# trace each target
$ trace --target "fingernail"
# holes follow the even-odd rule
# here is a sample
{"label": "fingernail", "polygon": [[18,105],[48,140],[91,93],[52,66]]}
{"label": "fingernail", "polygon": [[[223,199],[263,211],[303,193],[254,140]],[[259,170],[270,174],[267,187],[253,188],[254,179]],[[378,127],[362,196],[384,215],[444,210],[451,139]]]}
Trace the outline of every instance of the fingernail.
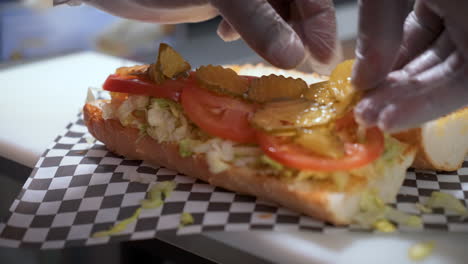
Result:
{"label": "fingernail", "polygon": [[232,27],[226,20],[222,20],[219,24],[217,29],[217,33],[220,38],[224,41],[227,42],[231,42],[236,40],[240,38],[240,36],[237,31],[235,31]]}
{"label": "fingernail", "polygon": [[275,65],[274,66],[286,69],[290,69],[294,68],[302,62],[305,56],[305,52],[304,47],[298,36],[294,34],[289,36],[288,39],[281,39],[274,42],[272,44],[269,48],[266,54],[271,64]]}

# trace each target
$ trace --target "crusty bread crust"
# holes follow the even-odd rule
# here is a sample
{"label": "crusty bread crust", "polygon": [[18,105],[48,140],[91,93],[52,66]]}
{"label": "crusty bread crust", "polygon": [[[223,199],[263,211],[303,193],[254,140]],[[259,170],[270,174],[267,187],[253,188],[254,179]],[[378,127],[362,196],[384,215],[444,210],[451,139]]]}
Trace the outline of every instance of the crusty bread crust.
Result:
{"label": "crusty bread crust", "polygon": [[436,120],[425,123],[420,127],[401,132],[394,135],[398,140],[417,147],[417,154],[412,167],[419,169],[423,169],[443,171],[455,171],[461,167],[465,157],[468,153],[468,106]]}
{"label": "crusty bread crust", "polygon": [[395,134],[394,136],[399,140],[406,143],[416,147],[418,151],[417,152],[415,159],[412,165],[413,168],[422,169],[435,169],[436,165],[431,160],[424,148],[422,141],[422,128],[419,127]]}

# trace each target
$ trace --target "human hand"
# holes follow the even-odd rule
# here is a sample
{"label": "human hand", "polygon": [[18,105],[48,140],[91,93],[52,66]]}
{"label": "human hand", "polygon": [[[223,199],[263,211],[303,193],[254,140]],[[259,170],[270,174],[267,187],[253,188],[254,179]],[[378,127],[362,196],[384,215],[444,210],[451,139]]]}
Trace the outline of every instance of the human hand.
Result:
{"label": "human hand", "polygon": [[[83,2],[117,15],[133,19],[162,23],[196,22],[206,20],[219,14],[224,18],[218,27],[218,34],[224,41],[231,41],[242,37],[249,46],[270,63],[280,68],[293,68],[297,66],[308,58],[311,65],[315,66],[314,70],[323,73],[328,73],[340,59],[341,54],[338,50],[338,44],[336,38],[336,25],[334,8],[332,0],[189,0],[81,0]],[[54,0],[55,5],[68,0]]]}
{"label": "human hand", "polygon": [[356,54],[357,60],[353,75],[353,81],[357,89],[370,90],[354,109],[358,122],[368,126],[376,125],[389,132],[395,132],[418,126],[424,122],[440,117],[468,105],[468,24],[466,20],[468,9],[468,1],[442,0],[417,0],[413,11],[405,18],[406,0],[375,1],[361,0],[360,5],[360,32]]}

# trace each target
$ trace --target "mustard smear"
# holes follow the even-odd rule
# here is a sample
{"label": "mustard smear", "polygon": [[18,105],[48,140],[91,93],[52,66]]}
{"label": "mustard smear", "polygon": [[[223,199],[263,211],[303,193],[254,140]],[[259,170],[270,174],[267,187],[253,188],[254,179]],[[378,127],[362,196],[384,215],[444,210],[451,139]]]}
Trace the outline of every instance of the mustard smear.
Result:
{"label": "mustard smear", "polygon": [[161,206],[165,200],[175,188],[176,187],[176,183],[171,181],[165,181],[154,185],[149,191],[148,194],[148,198],[144,200],[141,201],[141,205],[143,209],[153,209]]}
{"label": "mustard smear", "polygon": [[[96,232],[92,234],[92,238],[97,238],[109,236],[117,234],[125,230],[129,224],[137,220],[143,208],[144,209],[153,209],[159,207],[163,204],[165,199],[169,196],[176,186],[176,183],[172,181],[165,181],[155,184],[148,192],[148,198],[141,201],[141,207],[138,208],[131,217],[125,219],[117,223],[108,230]],[[193,216],[192,218],[192,224],[193,222]]]}
{"label": "mustard smear", "polygon": [[414,261],[419,261],[424,259],[428,257],[433,251],[435,246],[435,242],[433,241],[427,241],[429,242],[424,242],[418,243],[410,247],[408,253],[409,258]]}
{"label": "mustard smear", "polygon": [[97,238],[109,236],[119,233],[125,230],[129,224],[137,220],[137,219],[141,212],[141,208],[138,208],[131,217],[125,219],[116,224],[108,230],[96,232],[92,235],[93,238]]}

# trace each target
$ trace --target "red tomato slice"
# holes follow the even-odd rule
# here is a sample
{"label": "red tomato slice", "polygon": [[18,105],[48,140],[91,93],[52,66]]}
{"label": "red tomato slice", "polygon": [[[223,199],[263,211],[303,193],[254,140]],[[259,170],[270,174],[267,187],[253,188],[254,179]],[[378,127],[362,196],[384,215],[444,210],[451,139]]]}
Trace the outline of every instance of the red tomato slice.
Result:
{"label": "red tomato slice", "polygon": [[153,96],[153,97],[170,99],[175,101],[179,101],[180,95],[183,88],[190,85],[193,85],[194,82],[192,78],[181,79],[173,80],[167,80],[160,84],[156,84],[148,80],[143,77],[135,76],[120,76],[115,74],[111,74],[106,80],[103,86],[103,89],[109,91],[114,92],[134,94]]}
{"label": "red tomato slice", "polygon": [[320,156],[312,153],[299,145],[288,142],[287,139],[267,134],[267,133],[258,131],[257,136],[258,142],[263,151],[271,158],[287,166],[294,168],[303,170],[324,171],[333,171],[348,170],[364,166],[378,158],[382,153],[384,149],[384,138],[382,132],[377,128],[369,128],[366,132],[366,143],[362,144],[358,143],[345,143],[345,156],[338,159],[334,159]]}
{"label": "red tomato slice", "polygon": [[184,87],[181,97],[181,102],[185,112],[189,119],[197,125],[204,131],[211,135],[241,143],[256,143],[255,131],[249,121],[255,110],[255,105],[229,96],[219,95],[202,88],[191,86]]}

